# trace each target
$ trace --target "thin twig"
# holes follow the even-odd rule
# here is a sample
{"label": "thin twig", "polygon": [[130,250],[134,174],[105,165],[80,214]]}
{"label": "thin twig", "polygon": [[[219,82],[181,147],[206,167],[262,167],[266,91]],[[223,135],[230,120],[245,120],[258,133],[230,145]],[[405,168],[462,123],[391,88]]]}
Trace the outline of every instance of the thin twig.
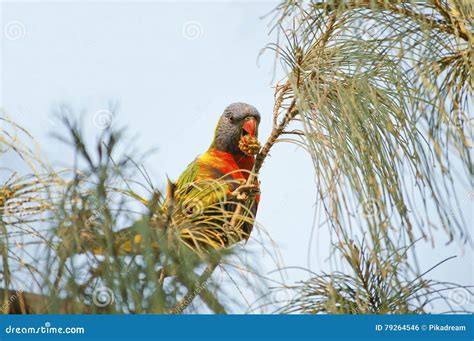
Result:
{"label": "thin twig", "polygon": [[[206,268],[199,278],[196,284],[188,286],[188,293],[174,306],[169,310],[171,314],[179,314],[183,311],[190,305],[197,295],[201,294],[202,291],[205,291],[205,284],[219,264],[220,262],[220,257],[210,263]],[[225,310],[218,308],[216,309],[216,302],[212,302],[206,298],[206,295],[201,295],[202,298],[211,309],[217,310],[221,313],[225,313]]]}
{"label": "thin twig", "polygon": [[[301,68],[299,64],[301,64],[303,60],[303,55],[301,52],[294,69],[295,83],[293,85],[289,78],[284,85],[276,87],[275,96],[275,102],[273,112],[273,127],[270,136],[255,158],[255,162],[252,171],[247,180],[246,185],[252,185],[256,183],[258,175],[264,161],[269,154],[269,151],[278,139],[284,132],[289,123],[294,120],[298,113],[298,111],[295,98],[293,98],[283,118],[279,124],[278,121],[278,117],[284,102],[286,93],[291,90],[295,86],[299,88],[300,84]],[[334,31],[336,19],[336,15],[331,15],[325,32],[323,33],[318,42],[317,45],[325,45],[328,41],[332,32]],[[230,222],[230,228],[235,229],[242,212],[242,205],[239,205],[235,211]]]}

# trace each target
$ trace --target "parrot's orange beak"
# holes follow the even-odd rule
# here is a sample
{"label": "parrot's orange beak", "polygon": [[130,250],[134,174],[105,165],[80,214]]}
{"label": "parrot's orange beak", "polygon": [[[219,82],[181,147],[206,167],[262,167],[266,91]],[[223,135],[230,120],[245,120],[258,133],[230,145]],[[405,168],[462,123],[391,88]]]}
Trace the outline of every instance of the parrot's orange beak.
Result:
{"label": "parrot's orange beak", "polygon": [[245,121],[242,127],[243,131],[245,132],[252,137],[255,137],[257,130],[257,123],[256,119],[252,117],[248,117]]}

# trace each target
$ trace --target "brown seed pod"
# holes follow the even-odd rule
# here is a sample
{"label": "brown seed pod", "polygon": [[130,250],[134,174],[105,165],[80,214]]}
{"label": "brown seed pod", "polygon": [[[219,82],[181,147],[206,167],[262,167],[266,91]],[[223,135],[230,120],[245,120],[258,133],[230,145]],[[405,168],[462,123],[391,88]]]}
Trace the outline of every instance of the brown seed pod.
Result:
{"label": "brown seed pod", "polygon": [[246,136],[242,136],[239,142],[239,148],[245,155],[249,156],[253,156],[257,154],[261,147],[261,146],[257,138],[253,137],[249,135],[244,135]]}

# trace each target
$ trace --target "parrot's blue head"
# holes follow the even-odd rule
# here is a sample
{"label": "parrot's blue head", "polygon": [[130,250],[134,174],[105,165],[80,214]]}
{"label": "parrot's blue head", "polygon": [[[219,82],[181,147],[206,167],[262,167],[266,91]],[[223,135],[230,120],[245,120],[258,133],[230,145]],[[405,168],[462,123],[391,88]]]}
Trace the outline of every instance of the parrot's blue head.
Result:
{"label": "parrot's blue head", "polygon": [[255,138],[258,138],[258,128],[260,121],[260,114],[256,108],[249,104],[239,102],[237,103],[233,103],[226,107],[218,122],[215,132],[214,140],[212,146],[218,150],[231,153],[235,155],[242,154],[242,152],[239,147],[239,142],[242,137],[248,135]]}

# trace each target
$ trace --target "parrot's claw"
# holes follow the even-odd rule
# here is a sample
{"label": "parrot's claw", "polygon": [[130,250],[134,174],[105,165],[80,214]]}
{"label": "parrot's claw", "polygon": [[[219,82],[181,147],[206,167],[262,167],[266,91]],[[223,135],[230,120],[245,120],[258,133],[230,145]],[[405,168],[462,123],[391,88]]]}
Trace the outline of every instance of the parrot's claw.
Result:
{"label": "parrot's claw", "polygon": [[243,201],[247,200],[250,196],[254,196],[258,194],[260,194],[260,187],[259,183],[255,183],[257,184],[244,184],[240,186],[230,194],[237,201]]}

